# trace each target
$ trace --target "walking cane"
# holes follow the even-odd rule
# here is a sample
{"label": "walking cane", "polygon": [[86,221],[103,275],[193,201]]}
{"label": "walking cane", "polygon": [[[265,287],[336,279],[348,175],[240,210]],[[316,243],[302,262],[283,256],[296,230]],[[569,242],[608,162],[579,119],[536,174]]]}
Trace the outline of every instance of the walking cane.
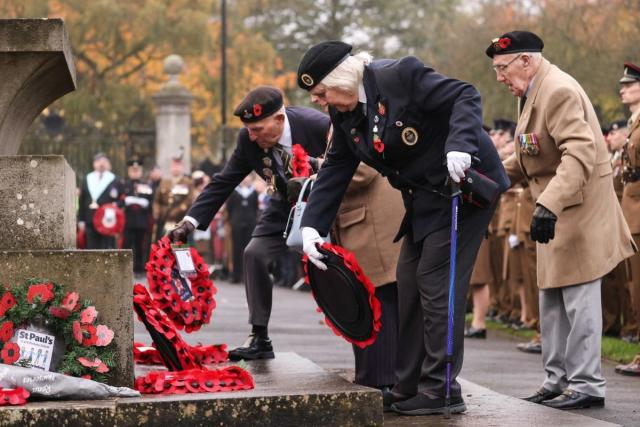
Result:
{"label": "walking cane", "polygon": [[444,417],[449,419],[451,415],[451,375],[453,352],[454,319],[455,309],[455,275],[456,263],[457,243],[458,209],[460,197],[460,191],[459,184],[451,180],[451,210],[450,257],[449,286],[448,313],[446,359],[445,406]]}

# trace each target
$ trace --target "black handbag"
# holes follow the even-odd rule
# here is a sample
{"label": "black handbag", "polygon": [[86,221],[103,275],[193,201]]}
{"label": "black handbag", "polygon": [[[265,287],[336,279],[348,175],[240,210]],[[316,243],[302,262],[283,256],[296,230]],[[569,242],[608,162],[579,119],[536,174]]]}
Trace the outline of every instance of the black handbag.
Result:
{"label": "black handbag", "polygon": [[471,168],[465,171],[465,176],[462,181],[460,187],[462,194],[463,200],[472,204],[480,208],[487,208],[494,204],[500,194],[499,185],[489,177],[474,169]]}

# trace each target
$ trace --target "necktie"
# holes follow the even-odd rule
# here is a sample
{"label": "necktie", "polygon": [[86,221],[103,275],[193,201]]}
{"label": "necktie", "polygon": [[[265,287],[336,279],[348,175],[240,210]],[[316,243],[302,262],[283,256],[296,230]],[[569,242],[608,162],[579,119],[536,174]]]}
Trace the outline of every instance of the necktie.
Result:
{"label": "necktie", "polygon": [[526,96],[522,96],[520,99],[519,111],[519,115],[521,115],[524,108],[525,103],[526,103],[527,98]]}
{"label": "necktie", "polygon": [[278,171],[277,172],[281,175],[286,178],[288,172],[290,172],[291,164],[291,156],[286,149],[282,145],[278,143],[273,147],[274,157],[275,161],[278,167]]}

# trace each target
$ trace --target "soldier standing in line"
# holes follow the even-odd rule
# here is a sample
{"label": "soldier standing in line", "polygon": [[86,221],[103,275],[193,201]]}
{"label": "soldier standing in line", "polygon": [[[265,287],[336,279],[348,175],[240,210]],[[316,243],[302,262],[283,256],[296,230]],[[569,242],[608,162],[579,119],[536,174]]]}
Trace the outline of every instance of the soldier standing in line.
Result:
{"label": "soldier standing in line", "polygon": [[[624,63],[624,74],[620,81],[620,95],[623,104],[628,105],[631,113],[629,121],[629,136],[625,145],[622,158],[623,171],[622,176],[624,187],[622,199],[622,209],[631,230],[636,245],[640,244],[640,126],[640,66],[630,63]],[[629,284],[629,293],[635,321],[640,321],[640,256],[637,252],[629,261],[631,266],[631,280]],[[640,354],[638,354],[630,364],[617,366],[616,371],[623,374],[640,376]],[[638,342],[638,331],[636,328],[635,335],[628,336],[628,341]]]}
{"label": "soldier standing in line", "polygon": [[151,208],[153,193],[151,186],[143,180],[143,169],[141,160],[137,156],[128,161],[127,176],[123,184],[123,189],[124,199],[119,203],[123,206],[125,215],[125,222],[123,248],[133,250],[133,267],[134,275],[139,276],[145,274],[145,259],[147,240],[149,233],[149,215]]}
{"label": "soldier standing in line", "polygon": [[232,251],[232,262],[233,266],[230,283],[240,283],[244,281],[243,268],[243,253],[250,240],[258,219],[258,195],[253,186],[254,176],[250,174],[246,176],[229,197],[225,205],[227,210],[231,229]]}

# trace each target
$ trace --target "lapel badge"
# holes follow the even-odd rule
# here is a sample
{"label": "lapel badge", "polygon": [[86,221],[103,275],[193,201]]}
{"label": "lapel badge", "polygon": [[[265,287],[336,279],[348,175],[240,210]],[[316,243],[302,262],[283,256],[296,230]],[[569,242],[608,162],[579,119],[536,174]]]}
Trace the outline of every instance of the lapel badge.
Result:
{"label": "lapel badge", "polygon": [[401,127],[403,126],[403,122],[401,121],[396,121],[395,124],[397,127]]}
{"label": "lapel badge", "polygon": [[376,123],[377,124],[378,123],[380,119],[378,115],[375,115],[373,120],[375,124]]}
{"label": "lapel badge", "polygon": [[380,102],[378,102],[378,113],[383,116],[385,115],[386,111],[385,106]]}
{"label": "lapel badge", "polygon": [[314,84],[314,80],[313,79],[310,75],[305,73],[300,76],[301,81],[307,86],[310,87]]}
{"label": "lapel badge", "polygon": [[360,138],[357,136],[356,135],[353,139],[354,143],[356,143],[356,144],[360,142]]}
{"label": "lapel badge", "polygon": [[415,145],[418,141],[419,137],[418,133],[415,128],[410,127],[406,127],[408,128],[403,129],[401,135],[402,140],[405,145],[411,146]]}

